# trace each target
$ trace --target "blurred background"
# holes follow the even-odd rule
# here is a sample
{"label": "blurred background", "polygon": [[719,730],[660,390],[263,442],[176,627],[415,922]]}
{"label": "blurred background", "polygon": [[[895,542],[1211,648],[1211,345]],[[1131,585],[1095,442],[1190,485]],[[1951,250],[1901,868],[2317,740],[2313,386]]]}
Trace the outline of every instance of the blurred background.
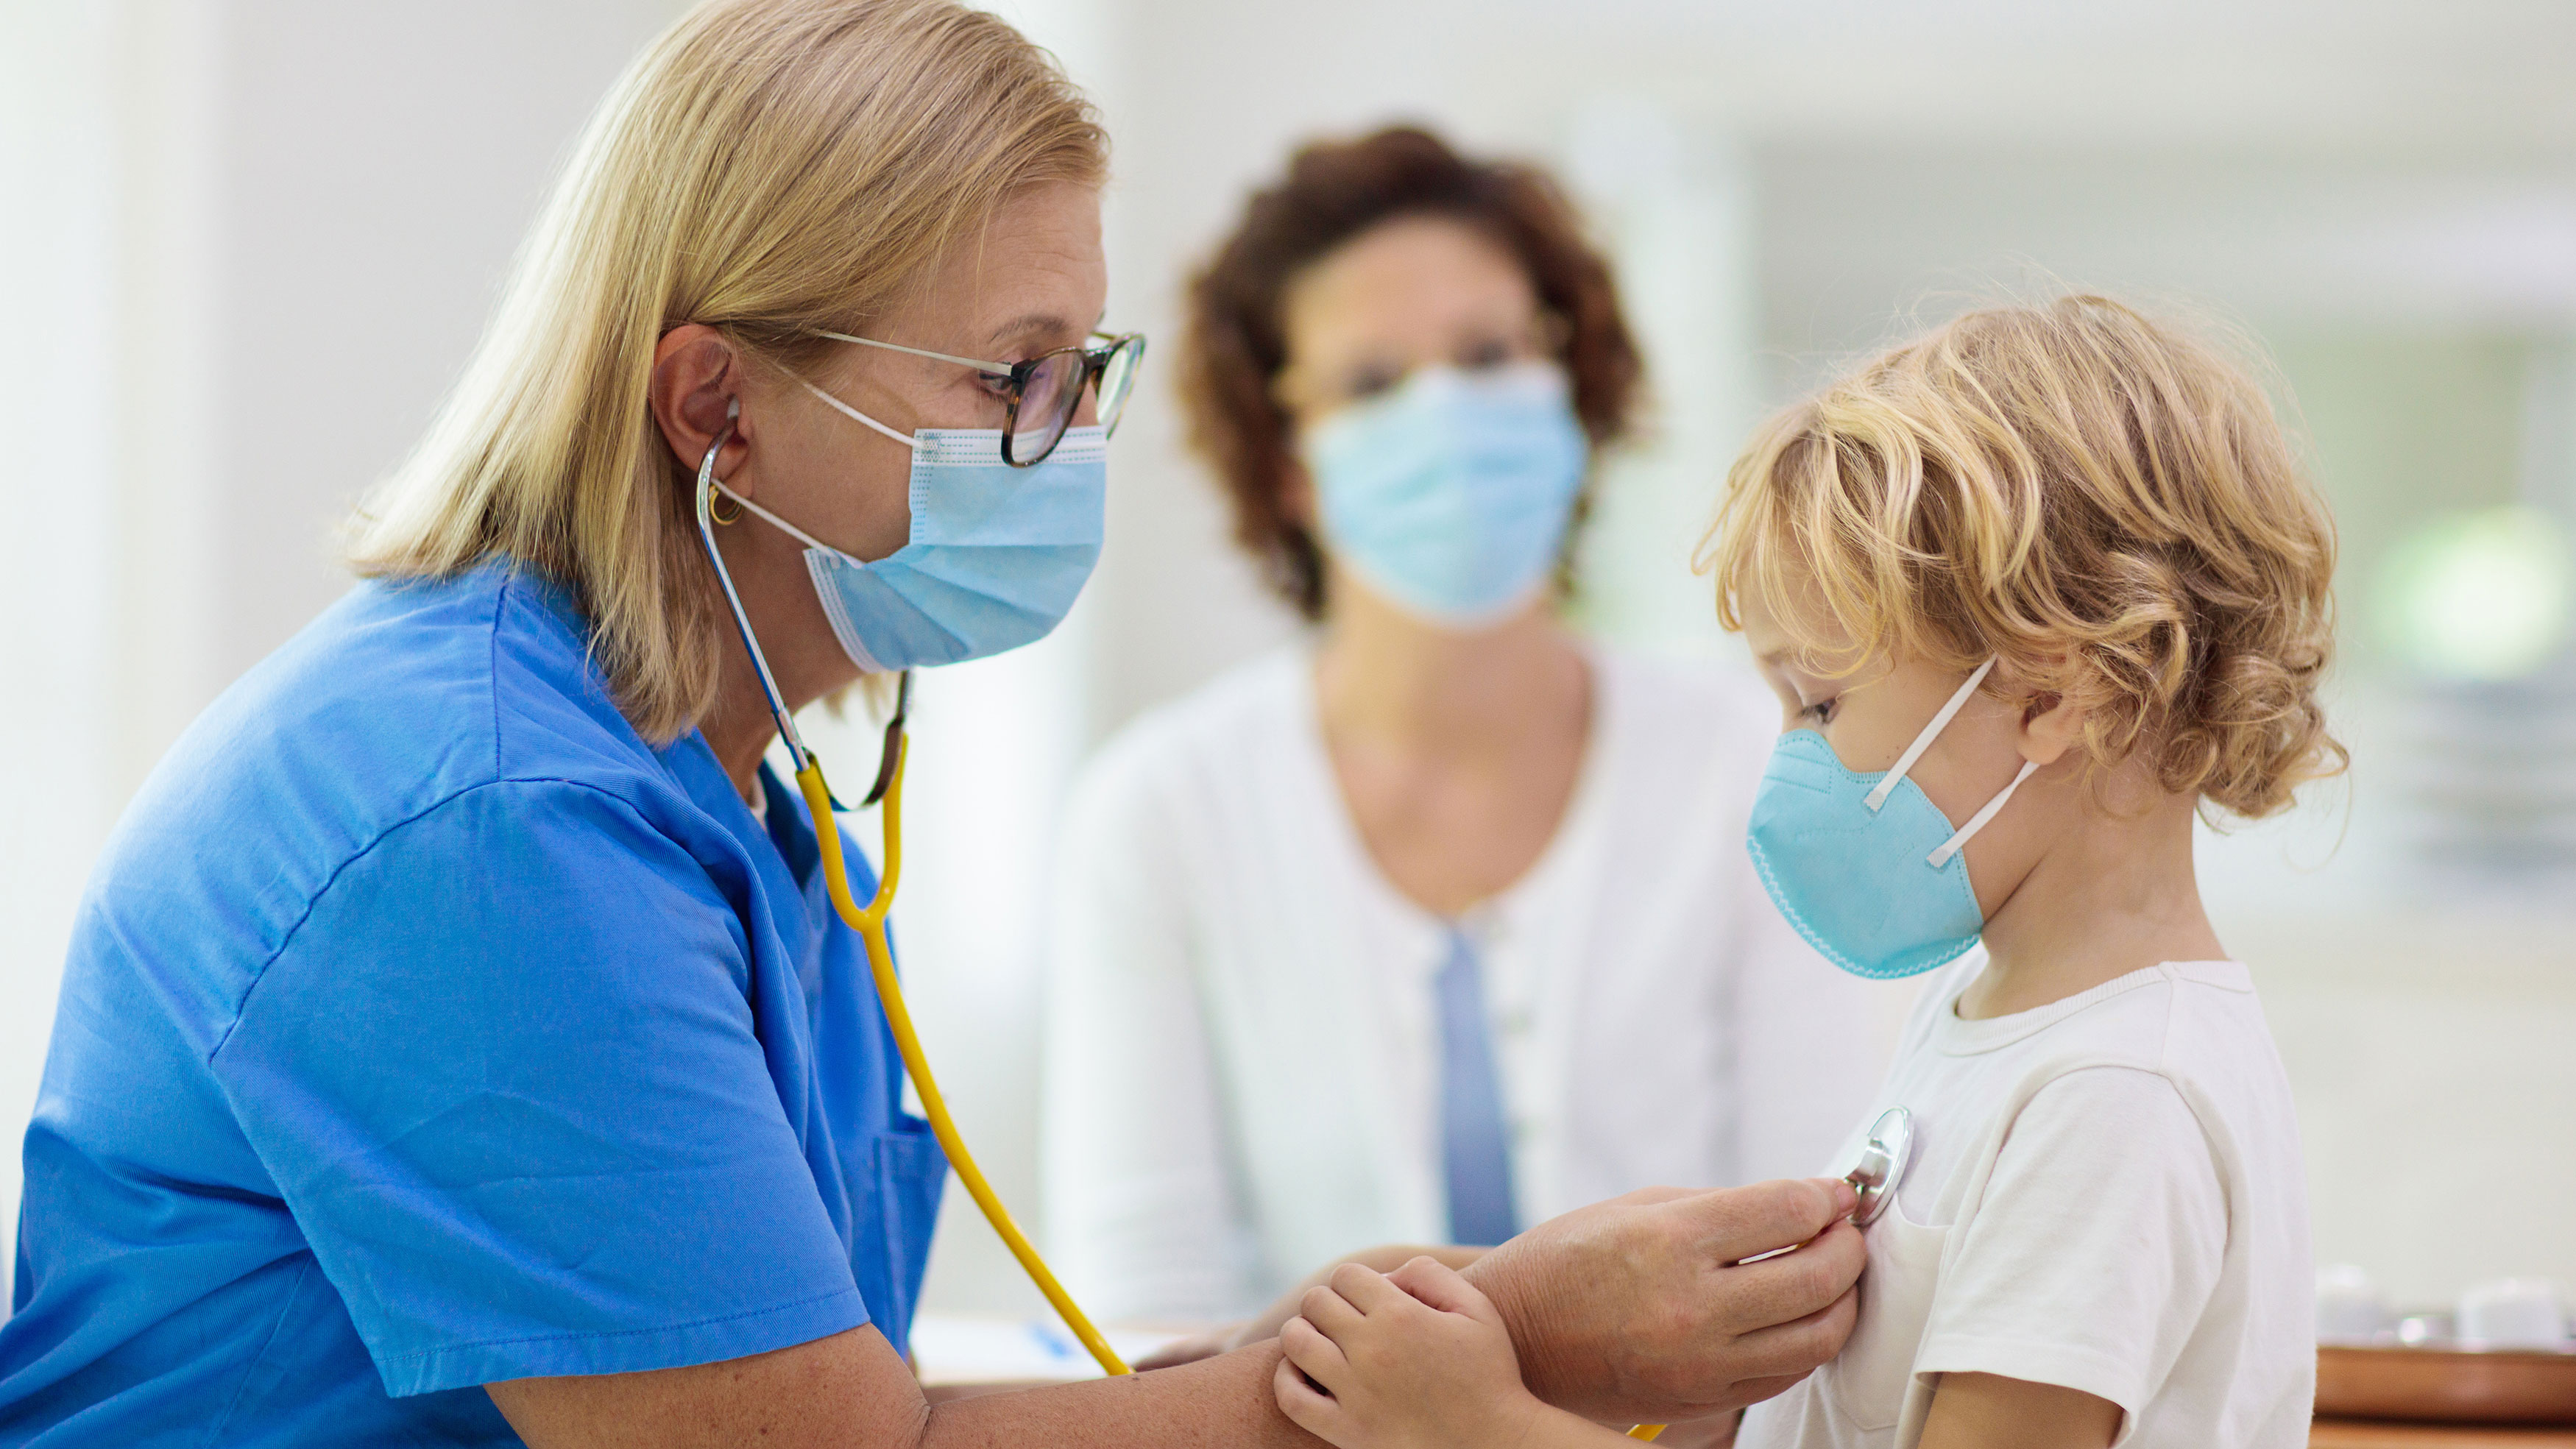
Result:
{"label": "blurred background", "polygon": [[[2359,1263],[2403,1302],[2445,1303],[2473,1278],[2540,1273],[2576,1285],[2576,1133],[2576,672],[2569,646],[2576,448],[2576,9],[2552,0],[1858,0],[1784,7],[1747,0],[1019,0],[1001,5],[1100,99],[1116,139],[1110,323],[1169,338],[1182,277],[1296,140],[1405,118],[1558,167],[1613,250],[1662,404],[1653,438],[1610,476],[1586,558],[1584,620],[1605,635],[1676,653],[1728,650],[1685,560],[1743,429],[1846,357],[1979,296],[2064,282],[2213,309],[2261,336],[2341,522],[2344,653],[2331,704],[2355,766],[2288,819],[2203,838],[2204,882],[2225,940],[2254,966],[2299,1095],[2321,1261]],[[0,261],[13,333],[0,351],[0,438],[8,439],[0,620],[0,1223],[15,1223],[17,1131],[33,1098],[70,918],[94,853],[141,777],[204,703],[346,588],[331,529],[417,435],[477,336],[514,246],[585,113],[628,57],[681,8],[670,0],[0,0]],[[1055,803],[1086,751],[1114,727],[1292,631],[1225,540],[1215,494],[1182,448],[1164,376],[1151,367],[1116,448],[1109,551],[1070,624],[1042,645],[924,682],[901,934],[918,1014],[963,1123],[1003,1192],[1035,1226],[1036,947]],[[1038,1302],[956,1193],[926,1306],[1017,1314]],[[817,727],[828,758],[873,758],[864,725]]]}

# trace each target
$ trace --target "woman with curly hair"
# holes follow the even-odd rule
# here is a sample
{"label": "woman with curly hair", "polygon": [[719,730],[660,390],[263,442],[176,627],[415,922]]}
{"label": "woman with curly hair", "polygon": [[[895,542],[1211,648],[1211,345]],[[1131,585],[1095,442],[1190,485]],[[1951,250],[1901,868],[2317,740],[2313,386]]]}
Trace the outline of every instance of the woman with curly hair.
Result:
{"label": "woman with curly hair", "polygon": [[1319,1264],[1386,1242],[1486,1245],[1573,1206],[1654,1184],[1713,1186],[1815,1169],[1871,1076],[1856,1000],[1771,913],[1738,845],[1770,732],[1767,704],[1751,678],[1651,661],[1583,639],[1559,619],[1596,464],[1631,431],[1642,370],[1607,267],[1557,187],[1534,167],[1466,158],[1423,129],[1308,145],[1250,205],[1190,291],[1180,367],[1194,440],[1231,505],[1237,540],[1310,632],[1139,722],[1106,749],[1074,796],[1059,887],[1045,1138],[1051,1225],[1066,1268],[1115,1313],[1202,1316],[1244,1312]]}

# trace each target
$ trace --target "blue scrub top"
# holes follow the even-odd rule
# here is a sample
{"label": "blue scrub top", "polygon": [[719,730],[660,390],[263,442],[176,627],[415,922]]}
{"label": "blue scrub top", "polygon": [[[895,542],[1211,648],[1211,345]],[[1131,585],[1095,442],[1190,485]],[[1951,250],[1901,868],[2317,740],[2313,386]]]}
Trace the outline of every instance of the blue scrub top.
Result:
{"label": "blue scrub top", "polygon": [[27,1137],[12,1316],[0,1332],[0,1443],[233,1445],[518,1443],[479,1385],[496,1380],[694,1365],[795,1345],[871,1322],[905,1342],[946,1169],[926,1126],[901,1110],[900,1070],[857,937],[833,916],[798,793],[767,777],[769,826],[749,812],[700,735],[655,750],[621,717],[588,657],[586,622],[563,589],[499,563],[444,582],[361,586],[218,699],[155,771],[112,838],[80,909],[37,1109]]}

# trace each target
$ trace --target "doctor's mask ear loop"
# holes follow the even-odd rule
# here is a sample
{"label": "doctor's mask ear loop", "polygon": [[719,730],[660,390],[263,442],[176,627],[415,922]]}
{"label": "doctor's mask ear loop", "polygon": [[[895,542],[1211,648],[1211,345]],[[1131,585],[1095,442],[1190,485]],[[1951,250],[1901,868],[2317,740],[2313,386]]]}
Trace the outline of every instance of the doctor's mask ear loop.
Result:
{"label": "doctor's mask ear loop", "polygon": [[990,1185],[964,1142],[928,1064],[895,973],[886,926],[902,865],[900,822],[903,770],[908,751],[909,670],[903,676],[870,803],[882,802],[883,866],[874,898],[862,909],[850,890],[835,801],[817,758],[804,744],[785,705],[715,541],[713,503],[722,488],[713,473],[716,456],[733,435],[740,411],[738,398],[728,405],[727,425],[710,446],[698,470],[695,506],[701,540],[795,767],[794,776],[814,826],[821,871],[836,914],[861,937],[878,997],[905,1068],[916,1088],[935,1137],[969,1195],[1042,1293],[1107,1374],[1118,1377],[1132,1371],[1061,1285]]}

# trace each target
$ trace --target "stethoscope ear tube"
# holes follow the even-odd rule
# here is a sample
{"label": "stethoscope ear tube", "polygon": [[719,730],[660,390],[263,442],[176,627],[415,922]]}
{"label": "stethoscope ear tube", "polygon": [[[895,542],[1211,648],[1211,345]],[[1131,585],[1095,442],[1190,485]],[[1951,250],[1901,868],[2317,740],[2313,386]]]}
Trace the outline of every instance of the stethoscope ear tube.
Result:
{"label": "stethoscope ear tube", "polygon": [[860,935],[887,1023],[934,1135],[963,1186],[1022,1267],[1106,1373],[1116,1377],[1132,1372],[1058,1281],[986,1179],[962,1139],[927,1062],[894,971],[886,923],[901,871],[900,810],[912,676],[908,669],[900,676],[895,707],[887,726],[879,770],[864,805],[883,804],[884,864],[877,890],[867,907],[859,907],[850,889],[834,799],[816,757],[802,744],[714,538],[714,459],[733,434],[739,401],[729,407],[727,425],[710,446],[698,470],[695,510],[702,543],[795,765],[795,777],[815,829],[820,869],[835,913]]}
{"label": "stethoscope ear tube", "polygon": [[729,404],[726,424],[709,445],[697,473],[693,510],[703,547],[744,646],[750,658],[780,734],[800,775],[811,761],[749,621],[714,534],[713,504],[717,485],[712,469],[722,447],[733,438],[740,407],[738,398]]}
{"label": "stethoscope ear tube", "polygon": [[906,739],[906,727],[913,680],[912,671],[908,668],[900,672],[895,705],[885,730],[879,769],[871,788],[861,803],[861,808],[875,805],[885,798],[894,781]]}

